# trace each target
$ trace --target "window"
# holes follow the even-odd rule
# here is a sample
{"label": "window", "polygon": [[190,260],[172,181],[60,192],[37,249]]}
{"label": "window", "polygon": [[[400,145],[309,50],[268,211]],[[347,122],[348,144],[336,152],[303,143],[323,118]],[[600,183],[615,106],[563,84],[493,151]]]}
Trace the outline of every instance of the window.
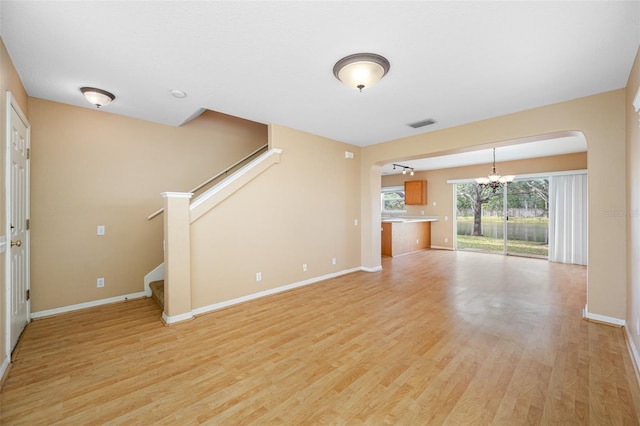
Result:
{"label": "window", "polygon": [[406,212],[404,187],[386,187],[382,188],[381,195],[381,210],[383,213],[387,213]]}

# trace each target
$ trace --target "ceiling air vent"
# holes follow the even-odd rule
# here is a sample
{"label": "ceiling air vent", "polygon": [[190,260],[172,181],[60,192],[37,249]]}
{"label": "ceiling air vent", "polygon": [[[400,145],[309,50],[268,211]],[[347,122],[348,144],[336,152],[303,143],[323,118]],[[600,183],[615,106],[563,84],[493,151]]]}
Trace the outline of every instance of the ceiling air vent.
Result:
{"label": "ceiling air vent", "polygon": [[437,122],[431,118],[428,119],[409,124],[408,125],[413,128],[415,129],[434,124]]}

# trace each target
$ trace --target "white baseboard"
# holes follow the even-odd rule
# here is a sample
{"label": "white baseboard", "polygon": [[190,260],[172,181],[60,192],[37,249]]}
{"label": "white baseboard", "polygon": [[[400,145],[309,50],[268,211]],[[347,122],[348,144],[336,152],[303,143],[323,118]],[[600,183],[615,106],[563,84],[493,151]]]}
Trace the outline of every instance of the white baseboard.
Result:
{"label": "white baseboard", "polygon": [[590,313],[586,304],[583,313],[583,317],[592,320],[611,325],[618,326],[625,326],[625,320],[602,315],[598,314]]}
{"label": "white baseboard", "polygon": [[454,249],[453,247],[441,246],[431,245],[430,247],[431,249],[444,250],[454,251]]}
{"label": "white baseboard", "polygon": [[361,266],[359,269],[360,270],[367,272],[379,272],[383,269],[381,265],[375,267],[372,267],[374,268]]}
{"label": "white baseboard", "polygon": [[[194,309],[190,312],[178,315],[170,316],[163,312],[162,317],[166,324],[173,324],[193,318],[193,316],[209,312],[240,303],[274,294],[344,275],[359,271],[374,272],[378,272],[382,270],[381,265],[373,268],[359,267],[328,274],[303,281],[286,285],[230,300]],[[148,297],[147,292],[148,285],[145,281],[145,291],[141,292],[83,303],[31,313],[31,318],[40,318],[92,307],[144,297]]]}
{"label": "white baseboard", "polygon": [[286,291],[318,282],[355,272],[362,270],[364,268],[358,267],[329,274],[290,284],[270,289],[260,292],[221,302],[205,306],[192,310],[193,315],[198,315],[206,313],[244,302],[256,299],[270,295]]}
{"label": "white baseboard", "polygon": [[1,384],[3,380],[9,366],[11,357],[10,355],[5,355],[3,362],[0,365],[0,384]]}
{"label": "white baseboard", "polygon": [[636,348],[633,340],[630,334],[629,327],[624,327],[627,346],[629,352],[631,357],[637,382],[640,384],[640,356]]}
{"label": "white baseboard", "polygon": [[163,310],[162,317],[162,318],[165,323],[165,324],[169,325],[188,320],[195,318],[192,312],[188,312],[188,313],[171,316],[168,316]]}
{"label": "white baseboard", "polygon": [[130,294],[92,301],[73,305],[36,312],[32,312],[30,316],[32,318],[40,318],[69,312],[103,305],[107,304],[120,302],[132,299],[147,297],[145,292],[139,292]]}

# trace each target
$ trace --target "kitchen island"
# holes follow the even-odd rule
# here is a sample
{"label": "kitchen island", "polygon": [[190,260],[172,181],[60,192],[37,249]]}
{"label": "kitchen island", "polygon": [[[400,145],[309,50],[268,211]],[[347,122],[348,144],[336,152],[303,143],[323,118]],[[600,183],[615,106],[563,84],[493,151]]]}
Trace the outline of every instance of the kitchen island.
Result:
{"label": "kitchen island", "polygon": [[431,222],[436,221],[440,218],[436,216],[405,216],[401,217],[383,217],[381,229],[381,254],[384,256],[389,256],[393,257],[421,250],[427,249],[431,247]]}

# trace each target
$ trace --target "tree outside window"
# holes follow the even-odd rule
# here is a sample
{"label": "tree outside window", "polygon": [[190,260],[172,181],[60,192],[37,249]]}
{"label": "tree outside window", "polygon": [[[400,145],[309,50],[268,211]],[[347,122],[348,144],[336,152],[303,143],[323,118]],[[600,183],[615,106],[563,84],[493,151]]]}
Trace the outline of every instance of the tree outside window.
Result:
{"label": "tree outside window", "polygon": [[387,213],[398,213],[407,211],[405,203],[405,196],[404,189],[383,189],[381,196],[381,208],[382,212]]}

